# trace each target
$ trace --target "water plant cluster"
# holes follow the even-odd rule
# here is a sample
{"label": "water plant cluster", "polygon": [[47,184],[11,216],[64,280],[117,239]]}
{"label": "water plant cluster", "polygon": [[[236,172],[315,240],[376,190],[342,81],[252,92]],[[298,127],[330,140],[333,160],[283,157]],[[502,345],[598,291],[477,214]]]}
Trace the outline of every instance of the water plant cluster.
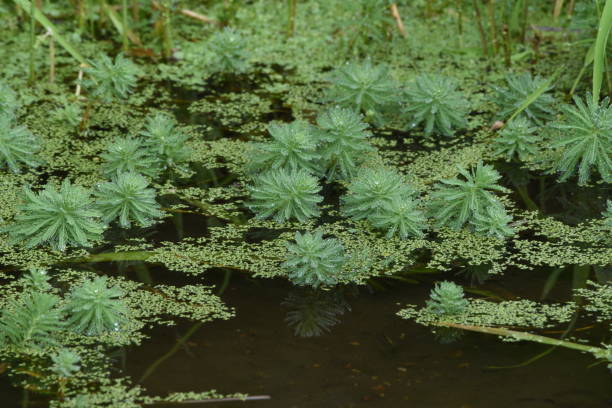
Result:
{"label": "water plant cluster", "polygon": [[[153,403],[239,398],[210,391],[153,396],[126,377],[117,376],[112,352],[149,341],[150,329],[186,320],[202,323],[234,316],[222,297],[235,272],[253,279],[285,279],[294,287],[283,303],[289,328],[302,338],[328,334],[350,308],[349,296],[360,286],[375,291],[392,281],[426,286],[429,300],[405,299],[398,316],[432,328],[441,342],[459,341],[464,330],[576,349],[610,365],[612,231],[612,113],[608,47],[612,1],[576,2],[576,8],[551,15],[548,6],[526,2],[441,2],[332,1],[247,2],[136,2],[33,2],[14,0],[0,4],[0,83],[0,359],[13,384],[46,395],[52,407],[140,406]],[[503,289],[506,276],[546,275],[541,300]],[[578,318],[586,318],[604,334],[598,337],[571,331]],[[572,286],[561,299],[544,300],[570,280]],[[538,30],[552,18],[559,30]],[[214,294],[211,286],[220,272],[224,280]],[[164,359],[150,366],[142,379],[152,374]],[[554,329],[565,334],[556,337],[541,329]],[[155,282],[163,269],[163,284]]]}

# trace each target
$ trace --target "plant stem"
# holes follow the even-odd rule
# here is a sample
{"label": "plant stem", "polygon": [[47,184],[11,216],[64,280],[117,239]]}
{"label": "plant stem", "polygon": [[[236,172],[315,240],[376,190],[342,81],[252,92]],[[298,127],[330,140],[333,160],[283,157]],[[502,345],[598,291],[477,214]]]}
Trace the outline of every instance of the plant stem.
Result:
{"label": "plant stem", "polygon": [[529,4],[529,0],[523,0],[523,21],[521,31],[521,40],[525,45],[526,39],[526,34],[528,22]]}
{"label": "plant stem", "polygon": [[612,0],[607,0],[601,15],[595,46],[594,60],[593,65],[593,83],[592,94],[593,102],[597,104],[599,103],[600,94],[603,78],[605,66],[606,52],[606,46],[609,35],[612,28]]}
{"label": "plant stem", "polygon": [[297,9],[297,0],[288,0],[288,21],[287,36],[289,37],[293,36],[295,32],[295,28]]}
{"label": "plant stem", "polygon": [[458,31],[459,45],[461,49],[463,46],[463,26],[462,5],[462,1],[464,0],[456,0],[456,7],[458,15],[457,20],[457,29]]}
{"label": "plant stem", "polygon": [[491,39],[493,55],[497,55],[498,51],[497,26],[495,19],[495,0],[489,0],[488,5],[489,23],[491,34]]}
{"label": "plant stem", "polygon": [[34,64],[34,60],[35,54],[34,56],[35,46],[35,20],[34,15],[35,5],[34,1],[31,1],[30,6],[30,10],[29,15],[30,15],[29,50],[29,69],[28,82],[31,86],[33,84],[35,79]]}
{"label": "plant stem", "polygon": [[128,27],[128,13],[127,0],[122,0],[122,19],[123,31],[122,35],[123,49],[124,52],[127,52],[129,48],[128,33],[129,28]]}
{"label": "plant stem", "polygon": [[482,49],[483,49],[483,54],[488,57],[489,55],[489,50],[487,42],[486,34],[484,28],[482,20],[482,16],[480,10],[479,3],[478,5],[479,0],[472,0],[476,16],[480,37]]}

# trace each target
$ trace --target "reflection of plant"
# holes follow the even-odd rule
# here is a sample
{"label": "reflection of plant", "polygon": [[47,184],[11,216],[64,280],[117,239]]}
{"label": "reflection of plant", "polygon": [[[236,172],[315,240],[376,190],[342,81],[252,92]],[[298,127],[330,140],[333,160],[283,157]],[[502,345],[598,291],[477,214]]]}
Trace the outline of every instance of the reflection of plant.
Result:
{"label": "reflection of plant", "polygon": [[472,221],[471,222],[476,232],[494,236],[498,238],[503,239],[514,234],[513,228],[508,225],[512,220],[512,216],[508,214],[501,203],[497,203],[497,205],[489,205],[486,210],[475,213]]}
{"label": "reflection of plant", "polygon": [[351,109],[336,106],[329,109],[320,114],[317,118],[318,127],[321,129],[320,136],[325,143],[322,150],[322,157],[326,164],[329,179],[341,178],[348,179],[352,178],[356,172],[357,166],[363,159],[363,153],[374,150],[366,139],[372,135],[367,129],[368,126],[362,120],[362,116]]}
{"label": "reflection of plant", "polygon": [[234,29],[227,27],[222,30],[215,32],[206,44],[205,57],[208,64],[207,68],[212,72],[237,73],[247,71],[249,67],[248,58],[248,54],[245,42],[242,36]]}
{"label": "reflection of plant", "polygon": [[516,157],[521,161],[526,161],[529,156],[533,156],[536,152],[535,145],[540,138],[534,134],[536,128],[531,126],[529,120],[524,117],[518,117],[510,122],[499,132],[499,136],[493,141],[494,155],[503,157],[507,161],[511,161]]}
{"label": "reflection of plant", "polygon": [[140,74],[140,69],[132,62],[120,54],[116,56],[114,62],[107,55],[101,54],[94,60],[89,62],[90,67],[84,69],[89,75],[89,79],[84,81],[84,85],[89,90],[91,97],[98,98],[106,102],[111,102],[115,99],[125,99],[131,93],[137,82],[137,78]]}
{"label": "reflection of plant", "polygon": [[62,348],[57,353],[52,355],[51,358],[53,364],[51,368],[52,371],[59,376],[64,378],[68,378],[72,376],[80,370],[79,363],[81,359],[79,355],[71,350]]}
{"label": "reflection of plant", "polygon": [[[499,113],[500,118],[509,116],[516,111],[527,98],[530,95],[543,85],[545,79],[538,77],[534,78],[528,73],[517,75],[509,75],[506,77],[507,87],[506,89],[495,87],[497,98],[496,103],[501,109]],[[548,93],[542,93],[539,97],[520,113],[532,121],[539,124],[549,119],[553,112],[550,106],[554,103],[554,99]]]}
{"label": "reflection of plant", "polygon": [[433,330],[435,337],[436,341],[440,344],[451,344],[456,342],[460,340],[464,335],[464,331],[459,329],[440,326],[442,327],[437,327]]}
{"label": "reflection of plant", "polygon": [[563,147],[563,155],[554,168],[561,173],[560,181],[564,181],[573,175],[578,167],[578,184],[584,184],[589,181],[592,168],[596,168],[603,180],[610,181],[612,176],[612,106],[607,98],[600,103],[593,102],[592,97],[587,96],[586,104],[576,95],[574,99],[576,107],[564,106],[563,110],[566,115],[565,121],[554,125],[560,132],[553,142],[552,147]]}
{"label": "reflection of plant", "polygon": [[286,316],[285,320],[289,326],[294,328],[295,335],[301,337],[313,337],[320,336],[329,332],[331,328],[340,322],[338,316],[343,315],[346,311],[350,311],[350,306],[339,291],[328,291],[314,290],[309,288],[299,291],[295,290],[289,293],[281,304],[289,309]]}
{"label": "reflection of plant", "polygon": [[99,221],[100,213],[94,208],[89,191],[79,185],[73,185],[66,179],[62,184],[58,192],[54,186],[48,184],[41,192],[35,193],[28,188],[24,188],[24,197],[25,203],[20,207],[20,211],[15,218],[14,223],[3,228],[4,231],[8,231],[12,242],[18,242],[25,241],[28,247],[33,247],[45,243],[49,243],[53,249],[63,251],[68,246],[90,246],[90,240],[98,240],[106,227]]}
{"label": "reflection of plant", "polygon": [[436,75],[420,75],[408,87],[406,91],[406,106],[403,111],[413,116],[409,121],[413,127],[425,121],[425,134],[430,136],[434,131],[445,136],[453,136],[453,128],[465,128],[468,103],[462,95],[456,89],[456,84],[449,78]]}
{"label": "reflection of plant", "polygon": [[35,157],[36,153],[40,150],[40,144],[38,138],[31,133],[26,127],[13,125],[13,118],[7,114],[0,114],[0,166],[6,166],[14,173],[19,173],[22,165],[31,167],[35,167],[40,164],[40,160]]}
{"label": "reflection of plant", "polygon": [[462,275],[466,280],[469,280],[472,286],[476,284],[483,284],[490,276],[491,264],[477,264],[475,265],[467,265],[465,268],[458,272],[458,275]]}
{"label": "reflection of plant", "polygon": [[251,154],[248,168],[253,172],[264,171],[271,169],[285,169],[291,171],[305,170],[311,173],[316,174],[320,173],[320,156],[317,152],[319,142],[312,127],[308,123],[300,121],[295,121],[290,123],[272,124],[268,125],[268,130],[273,139],[264,143],[259,143],[253,147],[255,151]]}
{"label": "reflection of plant", "polygon": [[352,62],[336,69],[331,78],[332,85],[328,91],[327,97],[329,101],[365,113],[366,117],[371,118],[378,124],[383,124],[382,114],[392,105],[398,102],[398,98],[396,86],[386,66],[382,65],[373,65],[367,60],[361,63]]}
{"label": "reflection of plant", "polygon": [[116,330],[126,321],[127,308],[122,299],[123,292],[116,287],[107,287],[107,277],[98,277],[93,280],[86,281],[81,285],[75,288],[68,297],[68,302],[65,309],[70,316],[68,320],[68,325],[77,332],[81,332],[90,335],[98,335],[109,331]]}
{"label": "reflection of plant", "polygon": [[57,344],[55,333],[63,327],[61,310],[57,307],[60,300],[58,296],[46,293],[32,292],[27,292],[8,302],[4,309],[0,321],[0,337],[4,343],[25,347],[43,347]]}
{"label": "reflection of plant", "polygon": [[382,206],[379,210],[368,217],[368,219],[373,226],[387,232],[386,236],[390,238],[396,235],[403,239],[410,237],[424,237],[423,231],[426,227],[426,219],[422,212],[416,207],[417,203],[409,197],[400,198],[396,196],[389,201],[384,202]]}
{"label": "reflection of plant", "polygon": [[259,218],[266,218],[273,217],[278,222],[284,222],[292,218],[302,222],[319,215],[317,204],[323,199],[318,193],[320,189],[317,178],[303,170],[293,171],[280,169],[269,171],[256,178],[254,186],[248,186],[251,196],[251,200],[247,205],[252,211],[256,212]]}
{"label": "reflection of plant", "polygon": [[307,232],[303,234],[296,232],[295,237],[295,243],[287,243],[287,250],[286,261],[281,265],[288,273],[288,277],[294,284],[302,286],[307,285],[316,288],[322,285],[329,286],[336,284],[337,282],[336,276],[340,271],[345,261],[344,248],[338,240],[332,238],[324,239],[321,230],[314,233]]}
{"label": "reflection of plant", "polygon": [[468,307],[468,302],[464,297],[464,292],[462,287],[450,281],[444,281],[435,285],[434,289],[430,292],[430,299],[426,303],[429,310],[438,315],[452,315],[461,313]]}
{"label": "reflection of plant", "polygon": [[442,184],[438,184],[436,189],[431,195],[432,200],[431,205],[438,227],[447,226],[454,229],[459,229],[467,222],[475,220],[475,215],[481,213],[489,206],[500,206],[499,202],[491,191],[507,191],[496,183],[502,177],[493,167],[479,162],[476,167],[468,171],[459,167],[459,171],[465,180],[457,178],[440,180]]}
{"label": "reflection of plant", "polygon": [[159,161],[151,155],[149,151],[144,146],[141,139],[135,138],[124,138],[117,138],[107,147],[107,151],[99,156],[105,161],[102,165],[102,173],[108,178],[115,177],[124,172],[132,172],[144,175],[154,179],[158,176],[161,170]]}
{"label": "reflection of plant", "polygon": [[103,219],[107,224],[117,219],[121,228],[129,228],[133,222],[140,226],[148,226],[152,224],[154,219],[162,216],[163,214],[159,209],[159,205],[155,200],[155,190],[148,187],[148,181],[141,175],[134,173],[122,173],[112,181],[99,185],[95,194],[97,198],[96,205],[102,214]]}
{"label": "reflection of plant", "polygon": [[158,113],[153,116],[148,117],[145,129],[141,133],[144,137],[143,145],[150,151],[152,155],[160,159],[166,167],[172,168],[176,168],[185,171],[184,163],[191,157],[191,150],[186,144],[189,137],[180,130],[176,128],[176,122],[174,118],[164,114]]}

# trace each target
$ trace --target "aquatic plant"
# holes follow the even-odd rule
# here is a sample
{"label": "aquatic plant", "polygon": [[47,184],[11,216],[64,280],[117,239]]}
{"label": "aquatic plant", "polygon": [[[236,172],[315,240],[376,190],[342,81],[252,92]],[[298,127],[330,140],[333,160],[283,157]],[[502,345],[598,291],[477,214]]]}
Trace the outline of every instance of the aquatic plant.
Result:
{"label": "aquatic plant", "polygon": [[492,191],[504,192],[507,190],[496,183],[502,177],[492,166],[483,164],[481,160],[476,167],[472,167],[470,171],[459,167],[459,173],[464,179],[457,178],[441,180],[441,184],[436,184],[436,189],[431,195],[431,209],[436,220],[436,225],[440,227],[446,226],[455,229],[460,229],[465,223],[475,220],[475,215],[481,213],[489,206],[500,205]]}
{"label": "aquatic plant", "polygon": [[605,225],[610,228],[612,229],[612,200],[607,200],[607,209],[602,214],[605,220]]}
{"label": "aquatic plant", "polygon": [[47,184],[42,191],[35,193],[29,187],[24,187],[23,199],[25,203],[18,207],[20,211],[15,217],[14,222],[2,228],[1,231],[9,233],[11,242],[15,243],[25,241],[26,247],[32,247],[46,243],[56,250],[64,251],[67,246],[90,246],[90,241],[99,240],[106,226],[98,219],[102,216],[93,204],[90,191],[80,186],[71,184],[66,178],[62,183],[59,192],[53,185]]}
{"label": "aquatic plant", "polygon": [[254,186],[247,186],[252,199],[247,203],[247,207],[257,213],[257,218],[266,218],[273,217],[276,222],[284,222],[294,218],[301,222],[305,221],[310,218],[318,216],[320,212],[316,205],[323,199],[318,193],[321,188],[318,183],[318,179],[304,170],[292,171],[281,169],[269,171],[257,177]]}
{"label": "aquatic plant", "polygon": [[315,133],[315,129],[306,122],[300,121],[294,121],[290,123],[273,123],[268,126],[268,131],[273,140],[253,145],[255,151],[250,154],[250,159],[247,167],[250,172],[258,172],[273,169],[284,169],[290,171],[304,170],[314,174],[321,174],[321,157],[317,152],[319,145],[319,140]]}
{"label": "aquatic plant", "polygon": [[68,124],[74,127],[80,124],[82,117],[82,109],[79,103],[69,101],[66,97],[59,99],[60,106],[53,111],[53,119],[59,124]]}
{"label": "aquatic plant", "polygon": [[358,165],[362,162],[364,153],[375,150],[367,140],[372,134],[367,130],[368,125],[362,121],[363,116],[351,109],[335,106],[319,114],[317,118],[317,124],[320,130],[320,138],[324,143],[321,151],[322,159],[326,162],[327,178],[331,180],[338,178],[349,179],[355,175]]}
{"label": "aquatic plant", "polygon": [[35,167],[42,163],[36,156],[37,153],[40,149],[40,143],[38,138],[34,135],[24,126],[14,125],[12,116],[5,114],[0,114],[0,165],[8,167],[13,173],[20,173],[22,166]]}
{"label": "aquatic plant", "polygon": [[456,88],[455,82],[450,78],[438,75],[425,74],[417,77],[405,90],[406,104],[403,110],[405,114],[412,115],[409,120],[410,126],[415,126],[421,123],[425,122],[424,133],[429,136],[434,132],[447,136],[452,136],[455,129],[463,129],[467,123],[466,119],[469,103]]}
{"label": "aquatic plant", "polygon": [[469,303],[465,298],[463,288],[455,283],[448,281],[442,281],[444,282],[437,283],[430,293],[430,300],[426,301],[427,309],[436,314],[441,315],[453,315],[460,314],[465,311]]}
{"label": "aquatic plant", "polygon": [[509,225],[512,220],[512,216],[508,214],[501,203],[497,203],[496,205],[491,204],[483,211],[476,212],[471,223],[477,233],[487,234],[502,239],[513,235],[514,231],[510,225]]}
{"label": "aquatic plant", "polygon": [[190,137],[176,127],[177,124],[175,119],[167,114],[157,113],[147,118],[145,129],[141,131],[141,135],[144,137],[143,144],[153,156],[159,158],[166,168],[176,168],[183,171],[187,170],[186,162],[189,160],[192,151],[186,143]]}
{"label": "aquatic plant", "polygon": [[426,219],[422,211],[417,208],[417,202],[407,196],[403,197],[394,196],[391,200],[383,202],[379,210],[368,216],[368,221],[376,228],[386,231],[386,236],[390,238],[396,235],[403,239],[411,237],[416,237],[420,238],[424,236],[423,230],[427,228]]}
{"label": "aquatic plant", "polygon": [[536,155],[536,143],[541,139],[535,134],[536,128],[532,126],[530,121],[524,117],[519,117],[509,122],[504,128],[500,130],[499,134],[493,141],[492,146],[494,155],[503,157],[507,161],[511,161],[516,158],[521,161],[526,161],[531,156]]}
{"label": "aquatic plant", "polygon": [[105,102],[111,102],[115,99],[126,99],[137,83],[138,77],[141,73],[139,67],[121,54],[116,55],[114,62],[111,58],[104,54],[100,54],[95,60],[89,61],[90,66],[84,69],[88,76],[83,82],[91,97],[100,99]]}
{"label": "aquatic plant", "polygon": [[318,230],[313,233],[307,231],[303,234],[296,232],[295,237],[295,243],[290,242],[286,244],[287,252],[285,262],[280,266],[287,271],[288,278],[295,284],[301,286],[310,286],[314,288],[321,286],[330,286],[336,284],[337,280],[336,276],[340,271],[345,261],[344,249],[341,243],[337,239],[331,238],[324,239],[322,231]]}
{"label": "aquatic plant", "polygon": [[[497,94],[496,104],[500,107],[499,116],[503,118],[508,117],[517,110],[526,99],[545,83],[546,80],[538,76],[532,77],[530,73],[525,73],[521,74],[509,75],[506,78],[507,88],[494,87]],[[553,112],[552,107],[554,100],[552,95],[545,93],[551,89],[547,88],[548,89],[520,113],[525,116],[536,124],[541,124],[551,118]]]}
{"label": "aquatic plant", "polygon": [[60,298],[54,294],[27,291],[10,300],[4,309],[0,318],[0,341],[5,344],[23,347],[41,348],[41,347],[57,345],[56,332],[64,327],[61,310],[58,306]]}
{"label": "aquatic plant", "polygon": [[121,137],[114,140],[100,156],[104,161],[101,167],[102,173],[108,178],[116,177],[123,173],[129,172],[138,173],[153,179],[157,178],[161,171],[160,162],[156,157],[152,156],[150,151],[146,148],[141,138]]}
{"label": "aquatic plant", "polygon": [[367,119],[371,119],[380,126],[384,121],[383,114],[395,105],[398,105],[399,97],[396,86],[389,72],[388,68],[384,65],[372,65],[369,59],[360,63],[356,62],[348,63],[336,69],[331,75],[331,85],[327,93],[327,98],[330,102],[365,113]]}
{"label": "aquatic plant", "polygon": [[18,106],[17,96],[13,89],[7,84],[1,81],[0,82],[0,116],[5,116],[10,117],[14,116],[14,113]]}
{"label": "aquatic plant", "polygon": [[66,325],[77,332],[89,335],[99,335],[111,331],[116,330],[127,321],[126,317],[128,310],[122,298],[124,294],[120,289],[114,286],[108,287],[107,278],[105,276],[85,281],[81,285],[74,288],[68,297],[65,310],[69,317]]}
{"label": "aquatic plant", "polygon": [[561,131],[553,138],[552,147],[563,148],[562,156],[555,165],[555,170],[561,173],[560,180],[564,181],[576,173],[578,167],[578,184],[582,185],[589,182],[593,168],[597,169],[603,180],[608,182],[612,181],[612,107],[607,97],[598,104],[589,96],[586,97],[586,105],[580,97],[574,96],[575,107],[566,105],[562,108],[565,115],[564,121],[553,124],[553,127]]}
{"label": "aquatic plant", "polygon": [[395,199],[402,201],[407,199],[413,193],[413,189],[406,183],[401,175],[393,170],[382,166],[373,168],[365,168],[360,170],[357,175],[348,186],[347,190],[347,194],[342,197],[342,210],[345,215],[357,220],[366,219],[379,212],[385,203],[391,202]]}
{"label": "aquatic plant", "polygon": [[248,59],[249,54],[247,50],[246,42],[239,32],[229,27],[226,27],[222,30],[216,31],[206,43],[204,51],[204,57],[207,64],[206,69],[211,72],[234,73],[239,73],[247,71],[250,66]]}
{"label": "aquatic plant", "polygon": [[51,289],[52,287],[49,282],[50,277],[45,269],[39,268],[30,268],[28,272],[23,276],[24,286],[29,289],[38,292],[45,292]]}
{"label": "aquatic plant", "polygon": [[95,192],[96,200],[96,207],[100,210],[104,222],[109,223],[118,219],[119,225],[123,228],[131,228],[132,221],[139,226],[150,226],[155,220],[163,215],[159,205],[155,200],[155,189],[148,188],[149,182],[142,175],[135,173],[122,173],[111,181],[98,185]]}
{"label": "aquatic plant", "polygon": [[285,322],[294,329],[294,335],[301,337],[317,337],[329,332],[331,328],[340,322],[338,316],[342,315],[347,311],[351,310],[350,306],[346,301],[340,292],[336,291],[311,289],[312,288],[303,288],[305,289],[291,291],[280,304],[290,310],[286,314]]}
{"label": "aquatic plant", "polygon": [[62,348],[56,353],[50,356],[53,364],[50,370],[59,376],[65,378],[71,377],[76,373],[80,371],[79,363],[81,360],[80,356],[75,352],[68,349]]}

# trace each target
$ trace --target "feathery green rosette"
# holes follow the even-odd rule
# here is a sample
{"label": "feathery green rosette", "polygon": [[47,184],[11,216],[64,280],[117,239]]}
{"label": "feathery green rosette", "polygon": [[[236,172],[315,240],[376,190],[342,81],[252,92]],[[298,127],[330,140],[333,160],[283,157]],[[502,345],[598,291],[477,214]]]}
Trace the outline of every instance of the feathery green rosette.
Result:
{"label": "feathery green rosette", "polygon": [[148,187],[149,183],[147,179],[140,175],[135,173],[122,173],[111,181],[99,185],[95,194],[97,198],[96,205],[100,211],[105,222],[109,223],[118,219],[119,225],[123,228],[130,228],[131,224],[134,223],[142,227],[152,225],[156,218],[160,218],[164,213],[160,211],[160,207],[155,198],[156,194],[154,189]]}
{"label": "feathery green rosette", "polygon": [[316,205],[324,199],[318,194],[321,188],[317,178],[313,176],[304,170],[291,171],[283,169],[269,171],[257,177],[254,185],[247,187],[252,199],[247,203],[247,207],[256,213],[258,218],[263,219],[273,217],[275,221],[280,223],[293,219],[303,222],[313,217],[317,217],[321,213]]}
{"label": "feathery green rosette", "polygon": [[486,208],[486,210],[475,213],[471,224],[476,232],[482,234],[495,236],[496,238],[503,239],[513,235],[514,231],[509,224],[512,222],[512,216],[508,214],[501,203],[497,203],[497,205],[491,205]]}
{"label": "feathery green rosette", "polygon": [[131,172],[138,173],[153,179],[157,178],[161,171],[161,163],[145,146],[141,138],[135,138],[126,137],[124,138],[117,138],[107,147],[107,151],[99,155],[104,161],[101,167],[102,174],[108,178],[116,177],[123,173]]}
{"label": "feathery green rosette", "polygon": [[214,73],[218,72],[225,73],[241,73],[247,71],[250,67],[248,60],[249,54],[247,49],[245,40],[239,32],[229,27],[225,27],[223,30],[215,32],[206,43],[203,55],[208,70]]}
{"label": "feathery green rosette", "polygon": [[420,238],[424,236],[424,231],[427,227],[426,218],[422,211],[417,208],[417,202],[406,195],[405,197],[394,197],[389,201],[384,202],[378,211],[368,217],[368,221],[376,228],[385,231],[387,238],[398,236],[402,239],[406,239],[411,237]]}
{"label": "feathery green rosette", "polygon": [[351,109],[337,106],[326,110],[317,116],[317,124],[320,130],[319,135],[323,145],[321,151],[322,159],[326,164],[328,180],[341,179],[350,179],[356,174],[358,165],[362,163],[364,154],[374,150],[367,139],[371,136],[371,132],[367,130],[368,126],[363,120],[362,115]]}
{"label": "feathery green rosette", "polygon": [[4,82],[0,81],[0,116],[5,115],[9,117],[13,117],[15,112],[19,106],[17,95],[11,87]]}
{"label": "feathery green rosette", "polygon": [[468,112],[468,102],[456,88],[455,81],[442,75],[419,75],[405,90],[406,102],[403,112],[413,116],[409,121],[411,127],[425,122],[424,133],[428,136],[435,132],[448,137],[454,135],[454,129],[462,129],[466,127],[466,116]]}
{"label": "feathery green rosette", "polygon": [[67,179],[62,183],[59,192],[54,186],[47,184],[42,191],[35,193],[29,187],[24,187],[24,204],[18,207],[19,211],[13,223],[2,228],[1,232],[8,232],[12,243],[16,243],[24,241],[27,247],[34,247],[45,243],[50,245],[53,249],[63,251],[69,246],[90,246],[92,241],[100,240],[106,227],[101,221],[101,213],[95,208],[90,191],[80,186],[71,184]]}
{"label": "feathery green rosette", "polygon": [[[499,117],[504,118],[509,117],[524,103],[526,99],[543,85],[546,80],[537,76],[533,78],[530,73],[525,73],[521,74],[511,74],[506,77],[507,88],[493,87],[497,94],[497,98],[495,102],[500,108]],[[547,87],[545,91],[534,101],[526,108],[520,114],[536,124],[541,124],[552,118],[554,112],[552,108],[554,101],[553,97],[547,93],[552,87]]]}
{"label": "feathery green rosette", "polygon": [[282,263],[282,268],[286,270],[289,278],[294,284],[302,286],[311,286],[315,288],[322,286],[331,286],[337,284],[337,277],[345,261],[344,248],[338,240],[333,238],[324,239],[321,231],[316,231],[315,233],[307,232],[303,234],[296,232],[295,237],[295,243],[287,243],[286,261]]}
{"label": "feathery green rosette", "polygon": [[465,298],[463,288],[455,283],[448,281],[444,281],[435,285],[434,289],[430,292],[430,300],[426,301],[427,309],[438,315],[453,315],[460,314],[466,310],[469,303]]}
{"label": "feathery green rosette", "polygon": [[22,166],[31,167],[35,167],[41,164],[41,160],[36,157],[36,155],[40,149],[40,143],[39,138],[34,135],[24,126],[18,126],[13,123],[13,117],[6,113],[0,113],[0,167],[5,166],[14,173],[20,173]]}
{"label": "feathery green rosette", "polygon": [[535,133],[537,129],[531,125],[531,123],[526,117],[518,117],[510,122],[500,130],[499,134],[494,140],[492,144],[493,152],[493,156],[502,157],[507,161],[512,161],[515,157],[521,161],[525,161],[537,154],[536,144],[540,139]]}
{"label": "feathery green rosette", "polygon": [[141,71],[138,66],[121,54],[117,54],[114,61],[105,54],[101,54],[94,60],[89,62],[90,66],[84,69],[89,78],[83,81],[84,86],[92,97],[97,98],[105,102],[111,102],[116,99],[126,99],[135,87],[137,83]]}
{"label": "feathery green rosette", "polygon": [[53,363],[51,370],[52,371],[59,376],[64,378],[68,378],[80,371],[79,363],[81,359],[79,355],[73,351],[68,349],[62,348],[56,353],[51,356],[51,359]]}
{"label": "feathery green rosette", "polygon": [[147,118],[145,127],[141,132],[143,139],[143,145],[151,155],[159,160],[165,168],[175,168],[181,171],[188,171],[187,163],[191,156],[192,152],[191,148],[187,144],[190,137],[177,127],[177,123],[174,117],[164,114],[158,112],[154,115]]}

